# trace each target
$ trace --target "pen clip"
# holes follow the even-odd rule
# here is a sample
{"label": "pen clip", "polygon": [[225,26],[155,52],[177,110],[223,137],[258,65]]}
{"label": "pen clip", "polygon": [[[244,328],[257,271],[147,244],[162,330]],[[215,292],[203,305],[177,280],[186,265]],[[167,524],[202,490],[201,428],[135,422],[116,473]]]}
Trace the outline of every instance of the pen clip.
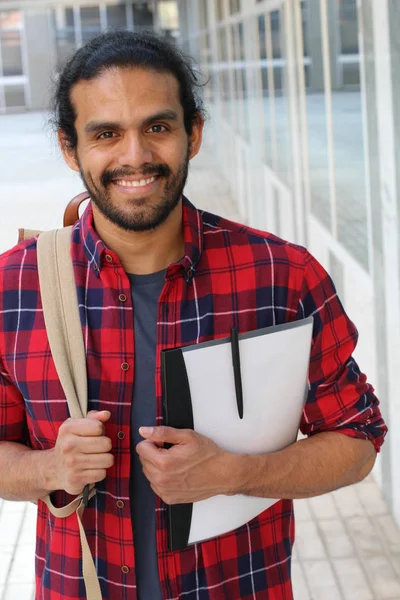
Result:
{"label": "pen clip", "polygon": [[238,414],[240,419],[243,419],[243,414],[244,410],[243,403],[243,396],[242,383],[240,362],[239,341],[238,336],[238,332],[236,328],[231,329],[230,337],[232,357],[232,361],[234,374],[235,389],[237,406]]}

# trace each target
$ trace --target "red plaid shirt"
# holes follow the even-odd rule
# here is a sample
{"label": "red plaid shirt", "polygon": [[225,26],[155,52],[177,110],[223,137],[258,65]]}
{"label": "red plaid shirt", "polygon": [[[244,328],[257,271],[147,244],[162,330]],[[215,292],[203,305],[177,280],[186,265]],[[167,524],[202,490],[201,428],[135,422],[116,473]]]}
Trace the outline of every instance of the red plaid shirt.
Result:
{"label": "red plaid shirt", "polygon": [[[185,255],[180,262],[169,266],[158,307],[156,376],[157,424],[162,424],[160,350],[228,336],[234,325],[241,333],[314,315],[313,342],[309,378],[309,394],[300,430],[307,435],[332,430],[354,437],[371,440],[378,451],[386,431],[373,390],[351,356],[357,341],[357,330],[345,314],[330,278],[316,260],[304,249],[267,234],[197,210],[185,199],[183,208]],[[106,409],[113,413],[105,433],[112,439],[115,462],[84,514],[85,529],[95,561],[104,600],[136,600],[135,564],[129,494],[130,462],[130,420],[134,375],[134,325],[129,280],[116,254],[106,248],[94,230],[90,206],[73,230],[72,252],[87,361],[89,409]],[[54,366],[45,329],[37,273],[36,239],[32,239],[17,246],[0,257],[0,439],[19,442],[38,450],[53,448],[60,425],[68,418],[68,407]],[[166,507],[158,498],[156,523],[159,574],[164,599],[248,599],[291,600],[290,560],[294,534],[293,506],[290,500],[281,500],[254,520],[235,531],[178,552],[167,551]],[[73,600],[85,598],[78,527],[75,513],[64,520],[51,517],[45,505],[39,500],[36,556],[37,598],[45,600]],[[55,493],[57,506],[68,500],[65,493]]]}

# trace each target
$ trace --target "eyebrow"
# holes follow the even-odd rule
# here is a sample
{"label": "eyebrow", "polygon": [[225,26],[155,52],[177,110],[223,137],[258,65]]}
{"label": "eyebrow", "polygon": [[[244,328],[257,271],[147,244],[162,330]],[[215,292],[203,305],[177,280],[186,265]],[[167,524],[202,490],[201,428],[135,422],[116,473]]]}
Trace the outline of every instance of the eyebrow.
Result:
{"label": "eyebrow", "polygon": [[[116,129],[120,129],[122,125],[118,122],[108,121],[98,121],[94,120],[87,123],[85,127],[85,132],[90,134],[98,132],[102,130],[110,129],[111,130]],[[176,112],[172,110],[165,110],[154,114],[148,117],[143,121],[142,125],[145,126],[159,120],[178,121],[178,116]]]}

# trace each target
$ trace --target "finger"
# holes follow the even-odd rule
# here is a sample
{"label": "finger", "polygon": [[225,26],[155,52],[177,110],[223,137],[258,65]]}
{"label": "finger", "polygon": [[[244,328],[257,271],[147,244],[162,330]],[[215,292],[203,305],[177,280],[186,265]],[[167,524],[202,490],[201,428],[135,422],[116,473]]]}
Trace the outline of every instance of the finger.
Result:
{"label": "finger", "polygon": [[105,479],[107,474],[105,469],[97,469],[93,470],[86,470],[82,472],[82,478],[86,485],[87,484],[92,484],[97,483],[104,480]]}
{"label": "finger", "polygon": [[90,436],[104,436],[104,427],[103,423],[99,420],[92,418],[86,418],[84,419],[69,419],[62,424],[60,428],[60,435],[71,434],[85,437]]}
{"label": "finger", "polygon": [[105,436],[101,436],[95,437],[80,437],[77,441],[77,447],[80,452],[87,455],[94,454],[101,454],[111,452],[112,448],[112,443],[111,439]]}
{"label": "finger", "polygon": [[155,443],[163,442],[173,444],[179,444],[188,443],[194,434],[193,430],[187,429],[180,429],[164,426],[160,426],[156,427],[140,427],[139,432],[142,437]]}
{"label": "finger", "polygon": [[77,460],[77,465],[82,464],[82,470],[89,470],[106,469],[111,468],[114,464],[114,456],[108,452],[103,454],[81,455]]}
{"label": "finger", "polygon": [[139,456],[140,460],[145,462],[149,462],[155,466],[159,464],[160,456],[168,451],[155,445],[154,443],[147,441],[139,442],[136,446],[136,451]]}
{"label": "finger", "polygon": [[92,410],[87,413],[87,417],[86,418],[90,419],[94,419],[102,422],[103,423],[107,422],[110,418],[111,416],[111,412],[107,410],[98,411]]}

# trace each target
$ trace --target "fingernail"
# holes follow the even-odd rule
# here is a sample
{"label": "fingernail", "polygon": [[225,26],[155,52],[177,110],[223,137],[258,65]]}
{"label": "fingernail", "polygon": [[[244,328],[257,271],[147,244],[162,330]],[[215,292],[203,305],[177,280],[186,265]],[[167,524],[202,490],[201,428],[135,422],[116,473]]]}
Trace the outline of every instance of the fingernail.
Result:
{"label": "fingernail", "polygon": [[140,427],[139,429],[139,433],[142,435],[149,435],[153,434],[154,430],[154,428],[152,427]]}

